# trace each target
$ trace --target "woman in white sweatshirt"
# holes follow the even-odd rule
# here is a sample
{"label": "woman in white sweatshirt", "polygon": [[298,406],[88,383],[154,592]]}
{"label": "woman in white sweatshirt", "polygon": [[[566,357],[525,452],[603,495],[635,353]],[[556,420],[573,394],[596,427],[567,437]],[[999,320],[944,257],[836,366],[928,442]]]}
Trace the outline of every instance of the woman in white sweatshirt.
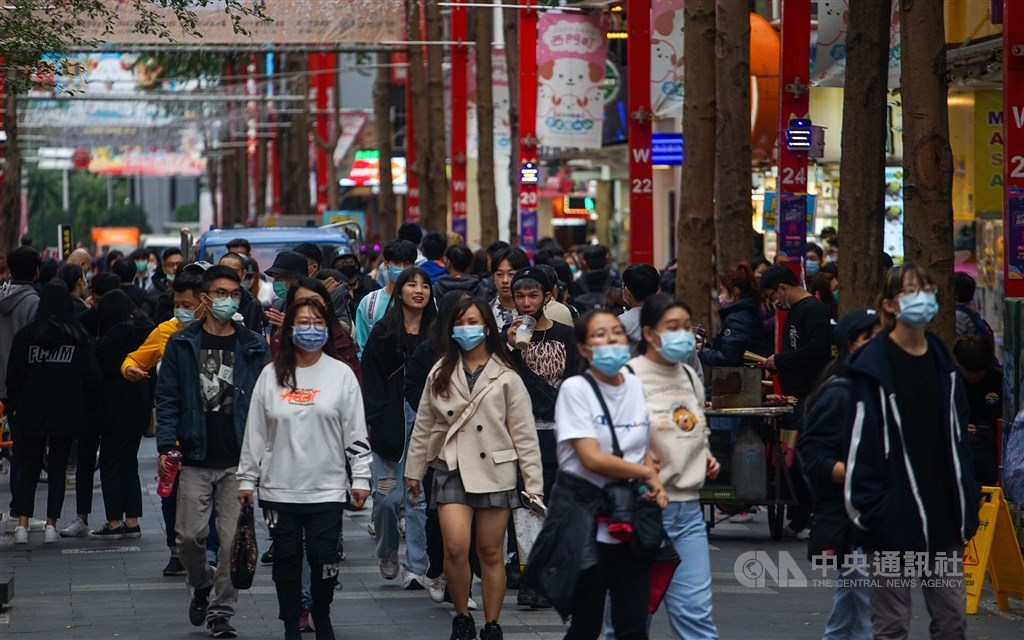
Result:
{"label": "woman in white sweatshirt", "polygon": [[691,314],[688,305],[659,293],[645,300],[640,316],[642,338],[638,348],[640,355],[627,364],[642,381],[650,418],[650,449],[659,461],[660,476],[670,503],[663,511],[663,525],[682,561],[676,569],[665,597],[666,606],[675,638],[698,639],[718,639],[718,634],[712,615],[711,573],[705,524],[698,496],[706,478],[716,478],[720,467],[709,448],[709,431],[704,412],[704,390],[696,373],[685,362],[695,350],[695,338],[691,328]]}
{"label": "woman in white sweatshirt", "polygon": [[254,388],[237,474],[241,504],[252,505],[254,487],[259,484],[260,504],[271,526],[274,549],[272,573],[279,603],[279,618],[284,622],[286,639],[298,640],[301,605],[301,565],[304,539],[311,575],[312,615],[318,640],[334,640],[329,614],[340,561],[338,546],[343,504],[349,502],[361,508],[369,494],[370,456],[360,387],[350,367],[333,357],[333,328],[328,321],[328,313],[319,299],[311,298],[294,301],[284,317],[280,349],[271,364],[264,368]]}

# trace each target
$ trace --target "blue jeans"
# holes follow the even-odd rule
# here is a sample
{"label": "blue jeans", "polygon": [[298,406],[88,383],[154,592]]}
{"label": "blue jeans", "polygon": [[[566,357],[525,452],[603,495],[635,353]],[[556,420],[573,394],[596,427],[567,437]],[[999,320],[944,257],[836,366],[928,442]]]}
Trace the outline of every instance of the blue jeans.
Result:
{"label": "blue jeans", "polygon": [[[386,460],[374,454],[372,464],[372,471],[374,480],[372,518],[375,529],[377,558],[383,559],[399,550],[400,536],[398,525],[403,506],[406,519],[406,568],[415,574],[425,575],[429,564],[426,548],[426,502],[421,498],[415,503],[409,498],[405,488],[404,468],[405,458],[398,462]],[[406,453],[416,414],[406,402],[405,406],[406,428]]]}
{"label": "blue jeans", "polygon": [[699,500],[684,502],[670,502],[663,512],[663,526],[682,561],[676,569],[666,594],[664,602],[675,638],[690,640],[719,638],[712,616],[712,597],[710,561],[705,523]]}
{"label": "blue jeans", "polygon": [[[821,640],[870,640],[872,636],[872,629],[870,605],[870,588],[866,586],[857,586],[849,584],[850,580],[862,577],[855,573],[845,579],[841,576],[837,576],[837,583],[833,607]],[[855,549],[853,553],[857,556],[863,556],[863,549]]]}

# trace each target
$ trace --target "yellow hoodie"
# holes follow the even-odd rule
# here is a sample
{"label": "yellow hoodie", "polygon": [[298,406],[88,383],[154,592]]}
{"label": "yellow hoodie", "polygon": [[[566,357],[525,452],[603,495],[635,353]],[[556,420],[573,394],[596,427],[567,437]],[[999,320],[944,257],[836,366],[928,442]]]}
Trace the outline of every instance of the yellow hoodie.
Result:
{"label": "yellow hoodie", "polygon": [[121,375],[127,378],[126,372],[128,367],[134,366],[146,371],[152,369],[162,357],[167,343],[171,335],[184,327],[175,317],[158,325],[150,334],[145,341],[138,349],[127,356],[121,366]]}

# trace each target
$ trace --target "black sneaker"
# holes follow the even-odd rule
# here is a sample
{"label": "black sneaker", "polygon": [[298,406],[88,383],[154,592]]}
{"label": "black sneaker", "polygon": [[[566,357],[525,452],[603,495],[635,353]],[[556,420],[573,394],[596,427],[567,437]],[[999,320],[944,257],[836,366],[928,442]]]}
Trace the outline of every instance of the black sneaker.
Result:
{"label": "black sneaker", "polygon": [[237,632],[228,622],[228,618],[224,617],[219,617],[211,620],[207,625],[208,631],[211,638],[233,638],[237,637]]}
{"label": "black sneaker", "polygon": [[208,598],[213,586],[202,589],[195,589],[190,604],[188,613],[190,622],[193,626],[201,626],[206,620],[207,609],[209,605]]}
{"label": "black sneaker", "polygon": [[183,576],[187,573],[180,560],[177,556],[172,556],[163,570],[163,576],[168,577]]}
{"label": "black sneaker", "polygon": [[541,595],[532,589],[526,589],[521,587],[517,596],[517,606],[533,609],[544,609],[551,608],[551,603]]}
{"label": "black sneaker", "polygon": [[453,619],[450,640],[476,640],[476,631],[475,624],[471,615],[467,614],[465,615],[456,615]]}
{"label": "black sneaker", "polygon": [[502,630],[496,621],[489,622],[481,629],[480,636],[480,640],[503,640],[503,634]]}
{"label": "black sneaker", "polygon": [[135,539],[141,537],[141,526],[139,525],[134,526],[130,527],[123,523],[121,527],[122,533],[122,538],[129,539]]}
{"label": "black sneaker", "polygon": [[117,540],[124,537],[124,528],[122,524],[117,527],[112,529],[105,525],[99,529],[90,531],[87,535],[89,539],[106,540]]}

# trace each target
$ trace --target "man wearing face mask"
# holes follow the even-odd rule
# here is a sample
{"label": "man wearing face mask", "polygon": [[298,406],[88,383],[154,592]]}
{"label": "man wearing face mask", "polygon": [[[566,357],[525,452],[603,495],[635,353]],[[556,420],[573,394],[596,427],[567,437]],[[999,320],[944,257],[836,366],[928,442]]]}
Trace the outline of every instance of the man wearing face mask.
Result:
{"label": "man wearing face mask", "polygon": [[172,471],[167,454],[177,448],[184,456],[178,476],[177,550],[193,593],[187,616],[194,627],[205,623],[212,638],[236,637],[228,620],[234,615],[237,593],[230,580],[230,544],[222,545],[216,570],[208,564],[204,546],[212,508],[216,507],[218,536],[225,542],[233,539],[239,512],[237,468],[253,386],[269,356],[266,340],[232,319],[242,296],[239,275],[229,267],[215,266],[204,272],[199,297],[205,316],[169,337],[156,389],[158,472],[164,478]]}
{"label": "man wearing face mask", "polygon": [[390,242],[384,247],[382,264],[380,270],[384,275],[386,282],[383,288],[371,292],[358,304],[355,322],[355,338],[361,353],[364,348],[374,325],[383,317],[390,303],[395,284],[399,276],[407,269],[413,267],[417,256],[417,250],[414,244],[406,240],[397,239]]}
{"label": "man wearing face mask", "polygon": [[824,264],[824,252],[821,246],[814,243],[808,243],[805,256],[806,260],[806,274],[809,279],[819,272]]}
{"label": "man wearing face mask", "polygon": [[[783,394],[796,397],[797,403],[793,416],[793,427],[799,432],[803,418],[803,404],[812,392],[822,372],[831,360],[831,326],[827,307],[800,285],[794,273],[784,265],[774,265],[761,276],[760,288],[765,299],[788,311],[783,329],[781,351],[769,357],[765,364],[767,368],[777,371]],[[789,529],[801,539],[809,538],[811,497],[797,463],[793,467],[791,475],[798,504],[787,507]]]}
{"label": "man wearing face mask", "polygon": [[344,244],[338,247],[333,253],[331,259],[332,268],[340,272],[344,276],[349,292],[349,317],[355,317],[358,306],[362,299],[371,292],[382,288],[373,279],[363,273],[360,269],[357,257],[351,245]]}
{"label": "man wearing face mask", "polygon": [[248,274],[248,258],[240,254],[228,253],[220,259],[219,264],[230,268],[234,270],[243,283],[242,289],[242,297],[239,303],[239,312],[242,316],[244,325],[254,332],[262,334],[265,330],[266,320],[264,312],[259,300],[254,297],[244,284]]}
{"label": "man wearing face mask", "polygon": [[143,248],[138,248],[130,254],[129,259],[132,263],[136,271],[132,284],[147,292],[153,285],[153,277],[156,271],[156,262],[150,262],[150,252]]}

